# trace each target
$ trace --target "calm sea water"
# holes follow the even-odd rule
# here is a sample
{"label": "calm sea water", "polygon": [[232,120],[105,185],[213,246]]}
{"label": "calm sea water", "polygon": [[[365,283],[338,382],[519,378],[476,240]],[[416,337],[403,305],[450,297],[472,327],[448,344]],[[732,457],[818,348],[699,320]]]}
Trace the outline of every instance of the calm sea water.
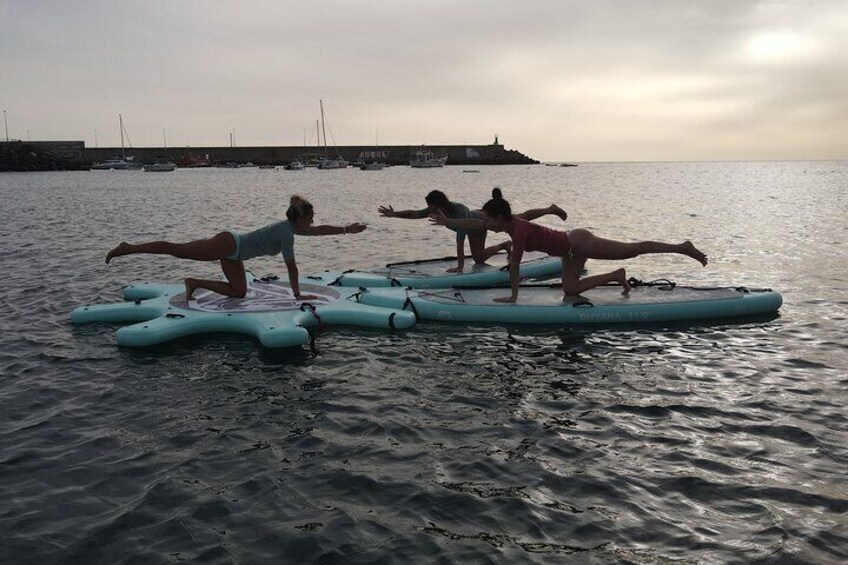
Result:
{"label": "calm sea water", "polygon": [[[848,345],[848,195],[848,163],[844,162],[584,164],[578,167],[481,167],[477,174],[454,167],[430,171],[396,167],[380,172],[343,171],[183,170],[172,173],[40,173],[0,175],[0,264],[3,270],[0,363],[0,562],[7,563],[500,563],[722,563],[726,562],[839,563],[848,559]],[[113,326],[71,327],[68,313],[80,304],[119,301],[122,286],[140,280],[178,282],[187,275],[217,275],[215,265],[142,255],[103,265],[105,252],[120,240],[195,239],[229,228],[248,231],[284,214],[289,195],[297,191],[314,201],[319,223],[368,222],[369,230],[357,236],[297,239],[300,273],[371,266],[391,261],[453,254],[452,234],[425,222],[379,218],[376,207],[421,208],[425,192],[435,188],[475,208],[497,184],[518,209],[558,203],[571,213],[568,223],[546,217],[549,226],[592,228],[598,235],[626,239],[692,240],[711,256],[707,269],[683,257],[645,257],[627,262],[631,277],[673,279],[680,283],[771,287],[783,293],[785,303],[777,319],[726,323],[584,329],[422,324],[403,333],[335,327],[319,336],[315,357],[307,350],[268,351],[246,336],[220,335],[185,339],[153,350],[118,349]],[[257,274],[285,273],[281,259],[265,258],[249,264]]]}

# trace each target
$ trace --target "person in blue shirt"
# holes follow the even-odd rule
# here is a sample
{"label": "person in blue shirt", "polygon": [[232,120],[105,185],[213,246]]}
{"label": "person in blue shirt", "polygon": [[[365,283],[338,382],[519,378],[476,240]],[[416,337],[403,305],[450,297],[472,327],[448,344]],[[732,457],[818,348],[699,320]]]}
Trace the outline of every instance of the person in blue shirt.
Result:
{"label": "person in blue shirt", "polygon": [[[464,220],[483,220],[482,210],[471,210],[466,206],[460,203],[450,201],[442,191],[432,190],[425,198],[427,208],[419,210],[409,210],[395,211],[392,206],[379,206],[378,211],[381,216],[391,218],[414,219],[424,219],[433,214],[442,213],[447,219]],[[467,229],[452,227],[447,228],[456,232],[457,258],[457,266],[447,269],[447,272],[462,272],[464,268],[465,248],[465,240],[468,239],[471,255],[476,264],[483,264],[492,256],[502,250],[509,251],[512,242],[506,241],[497,245],[486,247],[486,229]],[[564,222],[568,214],[558,206],[552,205],[546,208],[532,209],[515,215],[529,221],[550,214],[559,216]]]}
{"label": "person in blue shirt", "polygon": [[285,262],[292,290],[296,299],[307,300],[316,297],[300,293],[297,267],[294,252],[294,235],[337,235],[363,232],[366,228],[365,224],[355,223],[344,226],[321,225],[313,226],[314,212],[312,204],[300,196],[295,195],[291,197],[285,220],[275,222],[253,231],[241,234],[234,231],[223,231],[210,238],[184,243],[176,243],[165,241],[156,241],[137,244],[122,242],[106,255],[106,264],[116,257],[134,254],[164,254],[179,258],[200,261],[219,261],[226,281],[185,278],[186,300],[191,300],[196,289],[207,289],[225,296],[243,298],[247,291],[246,275],[243,261],[261,256],[275,255],[281,253]]}

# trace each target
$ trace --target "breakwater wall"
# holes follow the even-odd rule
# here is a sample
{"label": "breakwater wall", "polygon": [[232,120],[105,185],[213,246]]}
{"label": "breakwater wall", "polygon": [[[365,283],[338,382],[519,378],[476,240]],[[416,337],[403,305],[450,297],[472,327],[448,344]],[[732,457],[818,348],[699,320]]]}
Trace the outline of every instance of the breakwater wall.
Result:
{"label": "breakwater wall", "polygon": [[[185,166],[206,162],[214,164],[251,162],[256,165],[284,165],[296,159],[318,154],[323,155],[325,149],[311,146],[210,147],[143,147],[125,148],[124,153],[140,163],[152,163],[158,160],[169,160]],[[93,163],[102,161],[121,155],[121,147],[86,147],[83,141],[34,141],[30,142],[18,142],[19,150],[15,153],[28,154],[33,153],[41,157],[23,167],[15,167],[13,162],[4,170],[40,170],[86,168]],[[535,164],[539,162],[516,150],[508,149],[496,142],[488,145],[429,145],[425,148],[437,155],[448,155],[447,165],[528,164]],[[339,154],[350,163],[360,158],[366,161],[380,160],[389,164],[407,165],[411,155],[422,146],[415,145],[376,146],[341,146],[328,148],[327,152],[332,158]]]}
{"label": "breakwater wall", "polygon": [[[257,146],[253,147],[212,147],[134,148],[125,150],[125,154],[133,156],[135,160],[146,163],[163,158],[177,163],[193,158],[200,158],[214,164],[231,162],[240,163],[252,162],[257,165],[284,165],[296,159],[311,155],[324,155],[324,149],[313,146]],[[427,146],[428,150],[437,155],[448,155],[448,164],[466,165],[473,164],[535,164],[537,161],[515,150],[508,150],[502,145],[453,145]],[[403,165],[408,164],[410,157],[420,146],[343,146],[327,148],[327,156],[334,157],[340,155],[349,162],[361,159],[368,161],[379,160],[390,164]],[[83,153],[84,158],[92,162],[101,161],[120,154],[120,148],[86,148]]]}
{"label": "breakwater wall", "polygon": [[0,142],[0,172],[21,171],[70,170],[87,169],[88,165],[85,161],[83,156],[85,148],[83,141],[67,141],[25,142],[18,139],[6,142]]}

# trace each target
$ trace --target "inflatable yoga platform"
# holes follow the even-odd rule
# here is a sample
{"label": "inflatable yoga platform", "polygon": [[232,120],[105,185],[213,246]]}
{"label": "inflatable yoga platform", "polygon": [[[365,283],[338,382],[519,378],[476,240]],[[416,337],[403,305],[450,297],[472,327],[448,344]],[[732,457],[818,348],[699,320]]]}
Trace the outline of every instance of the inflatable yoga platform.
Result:
{"label": "inflatable yoga platform", "polygon": [[117,345],[133,347],[149,346],[190,335],[217,332],[231,332],[247,334],[256,337],[262,345],[270,348],[296,346],[310,343],[311,337],[308,328],[339,324],[379,328],[408,328],[415,324],[416,318],[413,312],[370,306],[350,300],[337,289],[304,280],[300,285],[300,292],[318,297],[304,301],[295,299],[289,284],[270,277],[259,279],[248,273],[248,292],[244,298],[230,298],[205,290],[197,290],[191,303],[186,301],[184,286],[146,283],[135,284],[125,289],[123,303],[79,307],[72,312],[71,321],[75,324],[95,322],[137,322],[117,330]]}
{"label": "inflatable yoga platform", "polygon": [[[475,265],[473,259],[468,255],[465,260],[465,271],[458,273],[448,273],[448,269],[456,266],[456,257],[449,257],[394,263],[385,266],[363,271],[327,271],[319,275],[306,277],[310,280],[331,286],[354,287],[407,287],[427,289],[442,288],[449,288],[453,286],[487,286],[508,283],[509,279],[507,254],[499,253],[491,257],[484,265]],[[562,268],[561,258],[535,252],[526,252],[520,267],[520,278],[543,280],[561,276]]]}
{"label": "inflatable yoga platform", "polygon": [[605,324],[685,321],[740,317],[777,312],[782,304],[782,295],[769,289],[751,289],[743,287],[724,287],[704,288],[681,286],[669,281],[642,282],[631,280],[633,287],[628,297],[621,294],[622,287],[617,285],[597,287],[577,296],[564,297],[561,285],[523,285],[516,303],[496,303],[492,299],[511,295],[509,287],[434,289],[362,289],[354,297],[360,302],[371,305],[413,311],[418,319],[455,322],[483,322],[529,324]]}

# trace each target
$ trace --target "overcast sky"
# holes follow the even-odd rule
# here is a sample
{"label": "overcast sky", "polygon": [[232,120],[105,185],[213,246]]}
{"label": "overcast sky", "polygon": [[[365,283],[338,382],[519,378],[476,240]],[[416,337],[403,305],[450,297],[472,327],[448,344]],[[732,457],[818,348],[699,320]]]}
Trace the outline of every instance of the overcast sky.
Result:
{"label": "overcast sky", "polygon": [[848,0],[532,0],[512,1],[453,0],[191,1],[74,1],[0,0],[0,109],[6,110],[10,138],[84,141],[94,146],[119,146],[118,113],[122,113],[132,146],[180,146],[227,145],[232,131],[237,145],[293,145],[314,144],[320,99],[324,100],[327,121],[337,145],[490,143],[497,132],[502,143],[540,160],[848,159]]}

